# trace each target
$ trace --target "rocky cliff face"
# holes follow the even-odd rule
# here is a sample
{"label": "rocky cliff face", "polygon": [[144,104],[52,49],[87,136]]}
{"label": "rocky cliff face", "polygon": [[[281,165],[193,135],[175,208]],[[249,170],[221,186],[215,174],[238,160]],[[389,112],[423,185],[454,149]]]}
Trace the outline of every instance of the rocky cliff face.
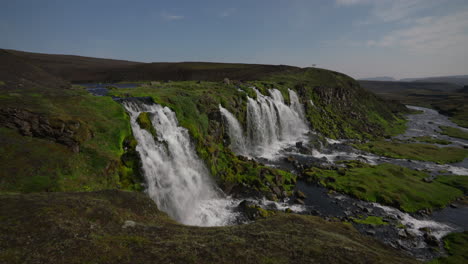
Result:
{"label": "rocky cliff face", "polygon": [[24,136],[31,136],[50,140],[66,146],[74,152],[79,152],[80,148],[80,143],[92,137],[92,132],[84,126],[79,121],[71,120],[49,119],[48,117],[22,109],[14,108],[8,108],[4,109],[0,109],[0,125],[8,128],[15,129]]}

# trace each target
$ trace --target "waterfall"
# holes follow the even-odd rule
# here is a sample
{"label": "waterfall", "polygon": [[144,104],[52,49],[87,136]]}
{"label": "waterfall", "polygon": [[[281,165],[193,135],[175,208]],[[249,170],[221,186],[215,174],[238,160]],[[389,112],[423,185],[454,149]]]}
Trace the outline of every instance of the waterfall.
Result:
{"label": "waterfall", "polygon": [[[155,104],[148,104],[132,101],[124,101],[123,103],[131,118],[131,126],[135,137],[138,142],[137,149],[141,159],[144,175],[148,185],[147,190],[148,194],[156,203],[159,209],[167,213],[172,217],[183,224],[201,226],[218,226],[232,224],[237,215],[230,210],[236,205],[235,201],[225,198],[212,181],[208,171],[204,164],[198,157],[192,144],[187,130],[179,126],[175,113],[168,108]],[[148,112],[157,134],[156,138],[148,131],[140,127],[136,120],[141,112]]]}
{"label": "waterfall", "polygon": [[297,95],[295,92],[295,91],[288,89],[290,100],[291,107],[299,116],[301,120],[305,120],[305,117],[303,105],[301,104]]}
{"label": "waterfall", "polygon": [[287,106],[280,91],[276,89],[270,89],[268,96],[261,94],[256,88],[257,100],[247,97],[247,125],[246,132],[242,134],[242,129],[239,123],[231,113],[220,106],[220,111],[227,121],[228,127],[228,132],[232,142],[231,148],[236,154],[243,155],[261,157],[269,159],[274,159],[279,150],[298,141],[306,140],[305,135],[308,131],[303,108],[296,93],[292,90],[289,90],[291,104]]}
{"label": "waterfall", "polygon": [[232,114],[226,109],[219,105],[219,108],[221,113],[225,119],[228,125],[228,132],[231,143],[231,150],[240,155],[248,155],[248,153],[244,136],[241,125],[240,124],[234,115]]}

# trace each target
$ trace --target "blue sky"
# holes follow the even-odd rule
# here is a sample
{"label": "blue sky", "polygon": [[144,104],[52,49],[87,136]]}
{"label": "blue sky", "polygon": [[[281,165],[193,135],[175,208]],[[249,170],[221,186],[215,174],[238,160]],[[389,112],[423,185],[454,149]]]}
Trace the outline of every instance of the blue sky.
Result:
{"label": "blue sky", "polygon": [[153,0],[76,0],[0,0],[0,48],[5,48],[47,53],[71,54],[148,62],[157,61],[207,61],[282,64],[294,65],[303,67],[315,64],[319,67],[343,72],[357,78],[380,76],[392,76],[397,78],[468,74],[468,1],[464,0],[243,0],[236,1],[212,0],[163,1]]}

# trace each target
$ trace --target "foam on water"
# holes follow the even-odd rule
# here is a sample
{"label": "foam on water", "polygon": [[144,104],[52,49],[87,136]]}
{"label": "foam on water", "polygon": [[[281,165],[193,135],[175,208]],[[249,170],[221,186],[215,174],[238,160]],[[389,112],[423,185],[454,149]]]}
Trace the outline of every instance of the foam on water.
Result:
{"label": "foam on water", "polygon": [[392,215],[400,219],[401,223],[405,225],[409,231],[415,235],[423,236],[423,232],[419,230],[423,228],[428,228],[431,230],[431,234],[435,236],[438,239],[440,239],[446,235],[454,230],[454,228],[446,224],[430,220],[421,220],[417,219],[406,213],[401,212],[397,209],[386,206],[381,205],[377,203],[373,203],[374,206],[383,209],[387,214]]}

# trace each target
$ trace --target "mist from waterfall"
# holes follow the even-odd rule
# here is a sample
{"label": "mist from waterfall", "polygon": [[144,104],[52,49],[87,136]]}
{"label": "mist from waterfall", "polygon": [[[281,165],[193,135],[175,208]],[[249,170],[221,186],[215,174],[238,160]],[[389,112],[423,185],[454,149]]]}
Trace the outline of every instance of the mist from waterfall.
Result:
{"label": "mist from waterfall", "polygon": [[276,89],[270,89],[268,96],[261,93],[255,88],[257,99],[247,97],[247,124],[246,131],[243,132],[242,127],[234,116],[227,110],[220,106],[220,110],[228,125],[228,131],[231,141],[231,148],[235,153],[240,155],[260,157],[270,159],[274,159],[277,153],[283,148],[296,142],[306,140],[306,135],[308,128],[305,119],[304,109],[297,95],[293,90],[289,90],[290,105],[286,104],[280,91]]}
{"label": "mist from waterfall", "polygon": [[[179,126],[175,113],[168,108],[155,104],[148,104],[132,101],[124,101],[123,103],[131,118],[131,126],[135,137],[138,142],[136,149],[142,161],[142,167],[147,184],[147,191],[149,195],[156,203],[159,208],[181,223],[188,225],[205,226],[219,226],[233,224],[237,214],[232,211],[238,202],[225,198],[222,192],[214,184],[206,167],[196,154],[194,147],[191,143],[188,131],[184,128]],[[156,138],[148,131],[140,127],[136,120],[141,112],[148,112],[157,134]]]}

